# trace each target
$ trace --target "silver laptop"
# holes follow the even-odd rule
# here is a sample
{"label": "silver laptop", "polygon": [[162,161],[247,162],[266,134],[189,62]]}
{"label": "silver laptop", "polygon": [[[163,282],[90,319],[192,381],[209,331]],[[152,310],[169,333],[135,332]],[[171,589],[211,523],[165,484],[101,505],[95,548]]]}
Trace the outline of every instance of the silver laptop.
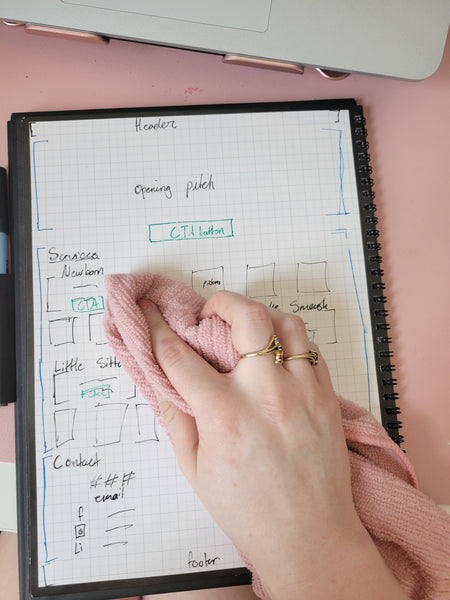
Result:
{"label": "silver laptop", "polygon": [[301,72],[301,66],[310,66],[341,72],[355,72],[416,80],[430,76],[439,66],[443,53],[450,20],[450,0],[308,0],[0,0],[0,19],[9,21],[89,33],[102,36],[204,51],[224,55],[231,62],[264,66],[290,67]]}

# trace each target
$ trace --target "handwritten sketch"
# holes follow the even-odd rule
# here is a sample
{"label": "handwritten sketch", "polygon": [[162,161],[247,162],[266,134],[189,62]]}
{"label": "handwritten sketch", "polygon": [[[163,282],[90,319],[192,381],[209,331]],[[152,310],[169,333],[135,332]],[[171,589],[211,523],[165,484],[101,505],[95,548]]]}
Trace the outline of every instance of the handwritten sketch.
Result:
{"label": "handwritten sketch", "polygon": [[92,313],[88,315],[88,335],[89,341],[99,346],[102,345],[108,345],[104,333],[103,328],[103,324],[104,312],[99,312],[97,313]]}
{"label": "handwritten sketch", "polygon": [[50,586],[54,585],[55,577],[58,571],[57,565],[55,569],[55,562],[47,562],[42,564],[42,570],[41,568],[42,577],[42,581],[44,586]]}
{"label": "handwritten sketch", "polygon": [[66,373],[53,373],[53,399],[55,405],[62,404],[69,402],[70,398],[70,378],[68,378]]}
{"label": "handwritten sketch", "polygon": [[101,404],[96,404],[95,421],[96,428],[95,431],[95,446],[104,446],[121,443],[122,433],[125,417],[128,409],[128,403],[122,403]]}
{"label": "handwritten sketch", "polygon": [[112,376],[114,377],[104,378],[102,379],[98,378],[90,380],[80,383],[81,388],[81,398],[87,399],[98,398],[108,399],[111,398],[114,391],[112,385],[117,381],[118,377]]}
{"label": "handwritten sketch", "polygon": [[59,346],[67,344],[75,344],[74,325],[77,317],[66,317],[54,320],[49,320],[49,343],[54,346]]}
{"label": "handwritten sketch", "polygon": [[319,335],[317,343],[329,344],[333,344],[337,343],[336,320],[336,309],[329,309],[317,314],[317,330],[319,331]]}
{"label": "handwritten sketch", "polygon": [[86,536],[86,524],[84,523],[79,523],[74,526],[75,534],[75,539],[77,539],[82,538]]}
{"label": "handwritten sketch", "polygon": [[72,408],[66,409],[55,410],[54,415],[54,426],[56,446],[59,447],[74,439],[74,434],[75,418],[77,410],[76,408]]}
{"label": "handwritten sketch", "polygon": [[[130,378],[127,373],[122,371],[120,371],[118,392],[121,399],[131,400],[135,400],[139,394],[136,386]],[[108,363],[104,358],[102,361],[103,366],[106,364],[120,369],[121,365],[116,356],[110,357]]]}
{"label": "handwritten sketch", "polygon": [[137,421],[138,439],[135,441],[140,442],[154,441],[158,442],[159,438],[156,430],[157,422],[156,418],[149,404],[149,403],[135,404]]}
{"label": "handwritten sketch", "polygon": [[[33,184],[35,200],[35,204],[36,220],[35,225],[37,231],[50,231],[54,228],[46,227],[42,227],[40,219],[40,192],[38,193],[40,186],[38,183],[39,180],[38,175],[39,168],[38,163],[41,162],[37,160],[37,148],[42,148],[44,147],[39,145],[48,143],[48,139],[43,139],[39,140],[32,141],[32,158],[33,180]],[[45,151],[44,156],[45,158]]]}
{"label": "handwritten sketch", "polygon": [[309,341],[313,343],[317,343],[317,330],[312,328],[310,324],[307,322],[305,322],[306,330],[307,330],[307,334]]}
{"label": "handwritten sketch", "polygon": [[[305,321],[309,340],[319,344],[335,375],[342,359],[351,376],[337,379],[340,394],[358,396],[365,383],[376,393],[376,374],[372,369],[370,316],[366,302],[363,249],[358,250],[360,226],[356,192],[344,185],[353,172],[343,163],[352,153],[347,110],[300,114],[256,114],[222,115],[179,115],[175,118],[139,119],[104,120],[47,122],[34,124],[30,142],[32,199],[34,384],[35,390],[36,511],[30,515],[38,550],[33,576],[40,585],[92,584],[134,577],[160,577],[187,568],[200,570],[202,560],[221,547],[220,568],[242,567],[239,557],[208,516],[179,471],[169,442],[149,406],[106,341],[103,326],[106,298],[103,276],[107,273],[162,272],[189,283],[192,289],[206,298],[221,289],[242,293],[278,310],[298,314]],[[351,363],[331,346],[351,321]],[[355,304],[361,317],[355,319]]]}
{"label": "handwritten sketch", "polygon": [[115,546],[123,546],[128,544],[128,540],[126,538],[126,534],[127,530],[132,528],[136,525],[133,520],[135,509],[133,508],[127,508],[129,509],[119,510],[107,515],[107,525],[105,532],[107,535],[107,540],[103,545],[103,547],[108,548]]}
{"label": "handwritten sketch", "polygon": [[46,300],[45,304],[47,313],[52,312],[60,312],[64,310],[65,306],[65,298],[64,289],[63,283],[61,279],[54,276],[46,277]]}
{"label": "handwritten sketch", "polygon": [[[131,389],[127,392],[126,390],[125,395],[125,396],[127,400],[131,400],[137,397],[137,390],[136,385],[134,385],[127,377],[128,382],[130,385]],[[121,387],[122,391],[123,389],[127,390],[127,386],[124,388],[123,384]]]}
{"label": "handwritten sketch", "polygon": [[154,223],[149,225],[149,242],[156,243],[172,241],[178,242],[188,240],[200,240],[229,238],[234,236],[233,223],[233,219],[223,219],[219,220],[199,221],[167,222],[169,223]]}
{"label": "handwritten sketch", "polygon": [[78,555],[82,553],[84,549],[84,542],[86,537],[87,527],[87,523],[83,521],[85,510],[83,506],[79,506],[77,513],[77,521],[74,527],[74,554]]}
{"label": "handwritten sketch", "polygon": [[264,298],[277,296],[275,289],[275,261],[268,264],[251,266],[252,265],[247,265],[246,281],[246,295],[251,298]]}
{"label": "handwritten sketch", "polygon": [[[104,304],[103,297],[93,295],[86,295],[88,289],[98,289],[98,284],[89,284],[73,286],[70,289],[75,291],[72,297],[67,298],[67,283],[65,279],[61,277],[52,276],[46,277],[45,292],[45,304],[47,313],[67,311],[80,313],[83,312],[92,312],[96,310],[104,310]],[[81,294],[78,290],[82,290],[85,295],[76,297],[75,293]]]}
{"label": "handwritten sketch", "polygon": [[331,132],[331,134],[337,134],[337,138],[338,142],[337,147],[339,159],[338,188],[338,207],[336,213],[329,214],[326,216],[337,216],[348,215],[349,212],[346,206],[346,200],[344,194],[344,181],[345,163],[343,149],[343,139],[342,141],[343,132],[343,128],[323,128],[323,131]]}
{"label": "handwritten sketch", "polygon": [[319,261],[315,262],[301,262],[297,263],[297,292],[308,294],[313,293],[322,293],[331,291],[327,281],[327,271],[328,265],[327,261]]}
{"label": "handwritten sketch", "polygon": [[302,315],[306,323],[307,329],[315,332],[313,341],[318,344],[333,344],[337,343],[336,320],[336,309],[327,309],[320,312],[308,313],[306,317],[304,313]]}
{"label": "handwritten sketch", "polygon": [[194,290],[202,296],[207,297],[217,291],[225,289],[224,276],[224,266],[213,267],[213,268],[197,270],[193,270],[191,274],[191,285]]}
{"label": "handwritten sketch", "polygon": [[75,298],[71,298],[72,310],[77,313],[91,313],[101,311],[103,311],[105,307],[104,297],[100,295],[96,296],[80,296]]}

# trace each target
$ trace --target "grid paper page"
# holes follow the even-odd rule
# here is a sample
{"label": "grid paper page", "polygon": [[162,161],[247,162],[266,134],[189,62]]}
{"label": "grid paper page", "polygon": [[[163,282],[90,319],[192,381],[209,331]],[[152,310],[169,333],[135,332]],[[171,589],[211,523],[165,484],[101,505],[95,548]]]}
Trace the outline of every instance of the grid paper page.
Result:
{"label": "grid paper page", "polygon": [[35,122],[30,129],[34,308],[36,489],[39,586],[158,576],[243,566],[238,554],[201,505],[178,470],[171,447],[147,405],[104,340],[102,322],[105,305],[104,278],[107,273],[148,271],[161,272],[183,281],[206,297],[221,289],[236,291],[283,311],[303,317],[311,340],[319,344],[330,368],[336,391],[380,416],[348,110],[189,115]]}

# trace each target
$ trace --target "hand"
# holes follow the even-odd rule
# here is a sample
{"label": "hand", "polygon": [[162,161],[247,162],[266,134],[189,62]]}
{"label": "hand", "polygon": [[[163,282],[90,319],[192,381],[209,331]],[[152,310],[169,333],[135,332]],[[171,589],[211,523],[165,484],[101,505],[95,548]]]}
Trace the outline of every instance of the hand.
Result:
{"label": "hand", "polygon": [[[159,398],[162,417],[173,441],[180,467],[195,491],[218,524],[252,563],[272,598],[330,598],[360,598],[361,588],[351,595],[351,577],[355,578],[355,569],[367,567],[367,558],[376,567],[387,570],[358,517],[352,501],[349,460],[338,405],[325,362],[320,355],[317,366],[312,366],[307,359],[296,359],[276,365],[273,354],[241,359],[233,372],[220,374],[188,346],[170,329],[154,305],[144,300],[140,305],[148,322],[155,357],[171,383],[192,409],[193,417],[181,411],[163,398]],[[308,352],[311,347],[303,321],[298,317],[269,310],[263,305],[233,293],[219,292],[206,303],[199,317],[206,318],[216,314],[230,324],[233,343],[240,355],[265,348],[274,332],[279,336],[286,356]],[[363,589],[364,598],[373,598]]]}

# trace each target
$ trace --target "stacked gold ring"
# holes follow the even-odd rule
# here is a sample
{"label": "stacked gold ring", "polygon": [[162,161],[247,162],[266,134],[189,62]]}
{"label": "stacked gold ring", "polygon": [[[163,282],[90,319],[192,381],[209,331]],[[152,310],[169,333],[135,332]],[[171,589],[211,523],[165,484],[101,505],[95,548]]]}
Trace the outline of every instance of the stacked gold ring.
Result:
{"label": "stacked gold ring", "polygon": [[318,353],[315,351],[310,351],[302,354],[292,355],[283,359],[286,361],[294,359],[300,359],[304,358],[309,360],[309,361],[312,366],[316,366],[318,363]]}
{"label": "stacked gold ring", "polygon": [[240,358],[246,358],[260,356],[273,353],[275,354],[275,364],[282,364],[284,358],[283,355],[283,349],[280,342],[278,337],[274,334],[270,339],[266,347],[259,351],[247,353],[240,355]]}
{"label": "stacked gold ring", "polygon": [[276,335],[272,335],[266,347],[261,350],[240,355],[240,358],[245,358],[261,356],[269,354],[275,354],[275,364],[281,364],[285,361],[296,359],[302,359],[304,358],[308,360],[312,366],[316,366],[318,363],[318,353],[315,351],[310,351],[306,353],[292,355],[288,357],[284,357],[284,353],[283,348],[279,339]]}

